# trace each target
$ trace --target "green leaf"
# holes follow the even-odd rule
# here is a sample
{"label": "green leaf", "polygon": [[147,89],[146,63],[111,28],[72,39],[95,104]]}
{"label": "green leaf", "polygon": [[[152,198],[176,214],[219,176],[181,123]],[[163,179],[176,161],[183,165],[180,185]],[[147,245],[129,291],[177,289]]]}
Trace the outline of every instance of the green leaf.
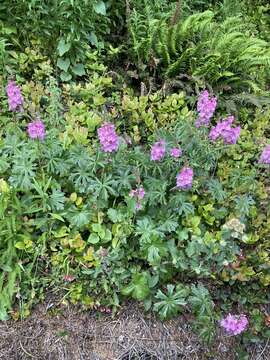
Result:
{"label": "green leaf", "polygon": [[77,64],[72,67],[72,71],[75,75],[80,76],[86,75],[85,74],[85,69],[83,64]]}
{"label": "green leaf", "polygon": [[101,224],[97,223],[96,223],[92,225],[92,230],[97,233],[98,233],[99,237],[102,239],[104,239],[106,235],[105,229],[104,228]]}
{"label": "green leaf", "polygon": [[61,57],[70,50],[71,46],[71,43],[66,43],[64,39],[61,39],[58,44],[57,48],[59,56]]}
{"label": "green leaf", "polygon": [[110,230],[108,229],[105,230],[105,235],[103,239],[103,242],[108,242],[112,240],[112,234]]}
{"label": "green leaf", "polygon": [[98,39],[95,33],[93,32],[91,32],[89,36],[89,40],[91,44],[92,45],[96,46],[97,48],[99,44],[98,43]]}
{"label": "green leaf", "polygon": [[11,272],[13,270],[11,266],[10,265],[2,264],[0,267],[0,269],[6,272]]}
{"label": "green leaf", "polygon": [[25,249],[25,243],[23,241],[19,241],[15,243],[15,247],[18,249],[22,250]]}
{"label": "green leaf", "polygon": [[64,59],[62,58],[58,58],[57,62],[57,66],[62,70],[65,72],[67,72],[68,69],[70,65],[70,59],[68,58]]}
{"label": "green leaf", "polygon": [[70,81],[72,79],[72,75],[69,73],[62,71],[60,75],[61,80],[65,82]]}
{"label": "green leaf", "polygon": [[50,213],[50,214],[52,218],[60,221],[65,222],[64,218],[58,214],[52,213]]}
{"label": "green leaf", "polygon": [[110,208],[107,212],[107,214],[110,220],[114,223],[120,222],[122,219],[122,217],[120,213],[116,210],[112,208]]}
{"label": "green leaf", "polygon": [[145,299],[146,299],[150,292],[147,279],[147,273],[143,272],[145,273],[139,274],[135,274],[131,283],[121,291],[123,295],[127,296],[130,295],[135,299],[141,301]]}
{"label": "green leaf", "polygon": [[97,14],[106,15],[106,6],[104,2],[105,1],[99,1],[93,5],[94,9]]}
{"label": "green leaf", "polygon": [[91,233],[88,239],[88,242],[92,244],[97,244],[100,240],[99,236],[97,234],[93,233]]}

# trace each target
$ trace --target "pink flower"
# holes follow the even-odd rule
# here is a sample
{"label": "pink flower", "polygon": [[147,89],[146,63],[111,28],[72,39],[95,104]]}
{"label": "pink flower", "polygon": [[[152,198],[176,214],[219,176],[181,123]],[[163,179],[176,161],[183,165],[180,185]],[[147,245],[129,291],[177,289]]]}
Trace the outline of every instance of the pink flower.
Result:
{"label": "pink flower", "polygon": [[137,202],[135,206],[136,210],[141,210],[142,208],[142,204],[138,202]]}
{"label": "pink flower", "polygon": [[137,194],[137,190],[131,190],[129,194],[130,197],[132,198],[136,196]]}
{"label": "pink flower", "polygon": [[197,120],[195,124],[196,127],[207,126],[209,125],[210,120],[214,113],[217,105],[217,98],[215,97],[210,98],[207,89],[200,94],[197,104],[197,110],[199,114],[199,118]]}
{"label": "pink flower", "polygon": [[145,195],[145,191],[143,187],[139,187],[141,188],[137,188],[135,191],[134,189],[130,191],[129,196],[133,198],[134,197],[139,198],[137,199],[141,200],[143,199]]}
{"label": "pink flower", "polygon": [[218,122],[216,126],[212,128],[209,134],[209,138],[213,141],[217,140],[222,134],[225,131],[231,128],[231,124],[233,123],[234,119],[234,117],[233,116],[229,116],[228,118],[220,122]]}
{"label": "pink flower", "polygon": [[238,125],[237,127],[224,130],[222,134],[223,139],[225,144],[236,144],[237,141],[240,135],[241,129],[240,125],[239,127]]}
{"label": "pink flower", "polygon": [[259,163],[266,164],[270,164],[270,145],[267,145],[262,152],[261,157],[260,155]]}
{"label": "pink flower", "polygon": [[159,140],[159,141],[153,144],[151,150],[151,160],[154,161],[160,161],[165,155],[166,148],[165,147],[165,141],[163,140]]}
{"label": "pink flower", "polygon": [[105,152],[116,152],[119,146],[119,138],[115,131],[115,127],[114,124],[108,123],[104,123],[98,130],[98,134],[99,140],[101,144],[102,150]]}
{"label": "pink flower", "polygon": [[139,200],[142,200],[143,199],[145,195],[145,191],[143,187],[139,187],[141,188],[137,189],[137,195]]}
{"label": "pink flower", "polygon": [[243,332],[247,328],[248,324],[248,320],[245,314],[238,315],[234,315],[228,314],[225,318],[220,321],[220,324],[225,330],[229,335],[237,335]]}
{"label": "pink flower", "polygon": [[234,120],[234,116],[229,116],[224,120],[217,123],[217,125],[210,130],[209,137],[212,141],[216,141],[220,136],[222,138],[225,144],[236,144],[237,140],[240,136],[241,128],[240,126],[234,128],[231,126]]}
{"label": "pink flower", "polygon": [[18,111],[19,112],[23,110],[23,99],[20,88],[16,85],[15,81],[9,81],[7,87],[6,86],[7,97],[8,95],[9,110],[14,112]]}
{"label": "pink flower", "polygon": [[178,174],[176,177],[177,187],[177,188],[182,189],[189,189],[192,187],[193,177],[193,169],[189,167],[184,167]]}
{"label": "pink flower", "polygon": [[180,148],[172,148],[170,154],[171,156],[175,158],[179,158],[182,154],[182,149]]}
{"label": "pink flower", "polygon": [[29,137],[33,139],[37,139],[44,140],[45,136],[45,127],[44,123],[40,120],[36,120],[28,124],[27,132],[28,132]]}
{"label": "pink flower", "polygon": [[67,282],[71,282],[75,280],[75,276],[67,274],[63,276],[63,280]]}
{"label": "pink flower", "polygon": [[136,210],[140,210],[142,208],[141,199],[142,201],[145,195],[145,191],[143,187],[140,187],[135,190],[131,190],[129,194],[129,196],[136,199],[136,206],[135,204]]}

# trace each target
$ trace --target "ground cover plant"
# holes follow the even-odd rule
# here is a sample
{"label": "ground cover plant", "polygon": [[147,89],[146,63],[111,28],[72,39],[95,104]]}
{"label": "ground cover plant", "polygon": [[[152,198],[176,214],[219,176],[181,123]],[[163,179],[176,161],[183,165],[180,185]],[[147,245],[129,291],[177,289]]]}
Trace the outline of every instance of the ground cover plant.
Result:
{"label": "ground cover plant", "polygon": [[[96,2],[90,10],[97,16],[88,30],[83,17],[78,16],[87,35],[96,25],[104,44],[100,47],[87,42],[79,25],[77,40],[61,55],[57,55],[62,38],[57,29],[59,19],[52,19],[50,31],[47,35],[46,15],[36,11],[54,10],[51,5],[20,3],[38,16],[29,20],[21,34],[21,46],[15,44],[14,35],[18,29],[2,18],[0,46],[2,67],[0,100],[1,104],[0,123],[0,320],[25,318],[34,305],[45,299],[46,293],[58,294],[60,303],[71,302],[83,307],[115,314],[126,300],[133,299],[146,311],[152,311],[163,320],[189,313],[194,327],[204,341],[211,343],[218,328],[226,336],[236,336],[242,345],[252,342],[263,342],[270,334],[269,324],[270,244],[269,198],[270,144],[269,137],[268,78],[269,51],[265,36],[261,36],[261,22],[250,24],[247,19],[256,19],[256,10],[247,12],[245,0],[235,13],[230,13],[230,1],[206,3],[202,2],[170,2],[159,0],[152,3],[132,1],[115,8],[112,2]],[[100,24],[117,23],[119,18],[123,19],[124,34],[118,34],[123,42],[117,46]],[[59,2],[74,15],[88,2]],[[33,39],[25,38],[26,31],[33,23],[44,26],[39,35],[34,32]],[[15,8],[22,22],[24,12],[14,2]],[[79,65],[83,72],[72,71]],[[39,46],[42,39],[45,43],[44,50]],[[126,40],[133,46],[126,50]],[[245,105],[243,98],[251,100]]]}

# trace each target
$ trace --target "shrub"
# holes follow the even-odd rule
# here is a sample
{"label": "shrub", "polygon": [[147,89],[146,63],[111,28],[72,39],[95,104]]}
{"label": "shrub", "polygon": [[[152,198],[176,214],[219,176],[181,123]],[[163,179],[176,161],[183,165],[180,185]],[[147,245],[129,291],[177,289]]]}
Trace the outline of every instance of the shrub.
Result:
{"label": "shrub", "polygon": [[[28,83],[23,87],[24,111],[9,112],[6,96],[2,93],[3,105],[1,121],[5,126],[5,133],[1,140],[1,196],[1,250],[5,266],[1,268],[1,318],[7,318],[15,293],[21,304],[20,315],[26,314],[35,294],[42,299],[45,289],[67,288],[66,296],[74,303],[79,302],[88,308],[103,306],[117,308],[125,297],[131,297],[143,303],[146,309],[153,308],[163,318],[173,316],[183,311],[192,311],[196,317],[195,325],[205,340],[210,341],[214,334],[215,322],[219,315],[213,311],[213,299],[221,299],[227,307],[238,301],[246,301],[245,309],[267,300],[266,288],[270,281],[267,269],[269,261],[267,236],[270,226],[267,215],[269,207],[262,202],[267,196],[266,187],[261,180],[264,176],[264,165],[256,165],[260,155],[253,139],[261,139],[268,124],[264,117],[257,119],[255,131],[244,126],[237,145],[225,145],[222,137],[215,142],[209,139],[209,129],[204,126],[195,128],[196,117],[190,111],[181,112],[170,96],[164,99],[168,107],[172,106],[175,119],[169,126],[155,130],[153,135],[145,136],[143,143],[128,137],[133,127],[125,129],[124,122],[118,122],[115,112],[98,113],[101,120],[91,122],[87,117],[88,107],[97,114],[107,100],[96,103],[87,89],[92,83],[76,87],[65,87],[64,93],[70,108],[66,114],[62,113],[63,106],[59,102],[61,92],[51,82],[52,91],[42,93],[43,100],[34,104],[45,127],[35,129],[35,138],[27,133],[28,124],[37,119],[32,110]],[[108,78],[94,76],[93,81],[103,89],[104,84],[112,85]],[[124,103],[119,101],[114,111],[126,111]],[[85,104],[77,103],[79,94],[85,98]],[[147,100],[155,109],[155,96]],[[171,150],[180,149],[177,156],[171,155]],[[134,97],[130,100],[140,103],[143,99]],[[98,127],[99,139],[94,135]],[[63,121],[63,116],[67,116],[68,122]],[[245,298],[247,288],[250,296]],[[211,126],[216,123],[213,116]],[[108,124],[115,120],[114,126]]]}
{"label": "shrub", "polygon": [[106,40],[106,36],[111,32],[118,31],[121,33],[125,8],[124,1],[116,1],[106,2],[99,0],[86,0],[80,1],[76,0],[46,1],[33,1],[24,0],[20,1],[3,1],[0,8],[1,12],[0,22],[1,20],[6,28],[10,28],[15,31],[8,36],[15,47],[23,50],[27,47],[37,44],[42,50],[43,54],[48,55],[57,63],[62,81],[68,81],[74,76],[83,76],[85,73],[84,65],[86,58],[85,54],[89,47],[103,48]]}

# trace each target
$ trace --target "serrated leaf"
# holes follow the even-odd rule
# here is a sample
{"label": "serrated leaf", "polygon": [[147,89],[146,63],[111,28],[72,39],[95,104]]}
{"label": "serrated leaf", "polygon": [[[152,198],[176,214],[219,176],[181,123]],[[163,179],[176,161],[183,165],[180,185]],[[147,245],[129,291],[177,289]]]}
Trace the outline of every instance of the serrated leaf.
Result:
{"label": "serrated leaf", "polygon": [[141,274],[135,274],[131,283],[121,291],[123,295],[127,295],[126,296],[130,295],[135,299],[141,301],[145,299],[146,299],[150,292],[149,286],[148,285],[147,276],[146,272]]}
{"label": "serrated leaf", "polygon": [[109,218],[113,223],[117,223],[117,222],[121,221],[121,217],[117,210],[116,210],[112,208],[110,208],[107,212],[107,214]]}

